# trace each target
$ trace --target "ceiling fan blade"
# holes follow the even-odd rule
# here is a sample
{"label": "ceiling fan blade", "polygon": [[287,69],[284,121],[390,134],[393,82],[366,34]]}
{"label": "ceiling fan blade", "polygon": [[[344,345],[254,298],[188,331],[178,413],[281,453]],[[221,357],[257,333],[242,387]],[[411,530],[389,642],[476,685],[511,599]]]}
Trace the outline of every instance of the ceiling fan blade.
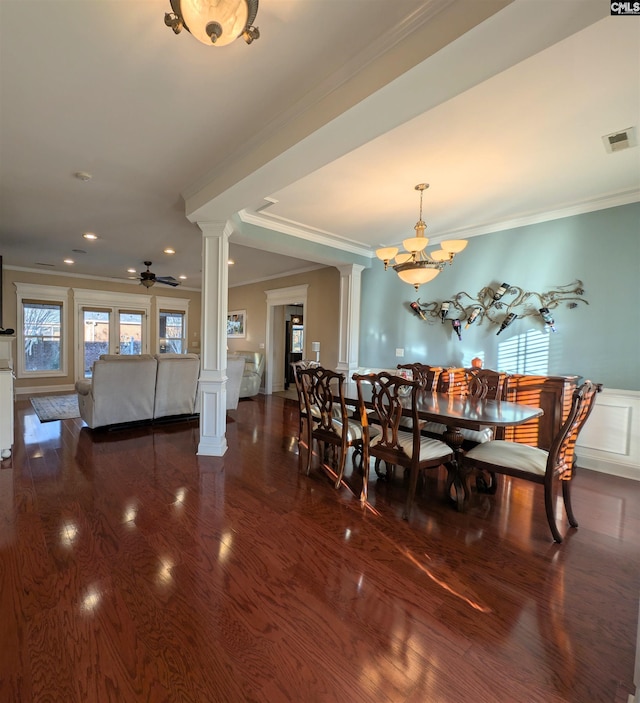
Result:
{"label": "ceiling fan blade", "polygon": [[180,282],[175,279],[174,277],[170,276],[166,277],[155,277],[156,282],[165,284],[176,287],[180,285]]}

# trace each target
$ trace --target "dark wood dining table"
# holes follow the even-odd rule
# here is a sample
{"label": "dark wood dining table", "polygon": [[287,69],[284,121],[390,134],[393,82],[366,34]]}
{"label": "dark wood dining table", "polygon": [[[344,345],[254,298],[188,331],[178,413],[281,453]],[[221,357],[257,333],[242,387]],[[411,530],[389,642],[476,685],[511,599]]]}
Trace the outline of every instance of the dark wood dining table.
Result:
{"label": "dark wood dining table", "polygon": [[[425,391],[420,391],[417,396],[419,419],[439,423],[447,427],[441,438],[454,450],[456,464],[464,439],[460,431],[464,428],[475,430],[480,430],[489,427],[503,427],[520,425],[544,414],[543,409],[502,400],[494,400]],[[350,406],[358,406],[357,384],[349,379],[343,385],[345,401]],[[456,502],[460,510],[463,506],[467,491],[466,487],[456,485]],[[363,384],[363,398],[367,406],[367,384]],[[409,395],[406,403],[410,403],[411,396]],[[412,411],[407,406],[407,415]]]}

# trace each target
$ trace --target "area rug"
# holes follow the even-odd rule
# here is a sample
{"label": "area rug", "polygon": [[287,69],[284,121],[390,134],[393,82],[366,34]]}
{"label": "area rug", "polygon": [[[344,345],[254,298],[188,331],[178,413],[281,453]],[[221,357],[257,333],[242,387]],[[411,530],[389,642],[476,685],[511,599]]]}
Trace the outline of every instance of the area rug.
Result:
{"label": "area rug", "polygon": [[49,396],[35,397],[31,399],[31,403],[38,417],[41,422],[46,422],[58,420],[76,418],[80,417],[77,394],[69,394],[71,395]]}

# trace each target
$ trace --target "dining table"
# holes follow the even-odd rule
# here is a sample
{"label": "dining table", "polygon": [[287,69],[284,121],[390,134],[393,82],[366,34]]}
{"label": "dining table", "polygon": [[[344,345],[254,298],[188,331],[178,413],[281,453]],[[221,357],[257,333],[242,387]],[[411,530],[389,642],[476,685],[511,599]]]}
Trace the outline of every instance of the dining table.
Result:
{"label": "dining table", "polygon": [[[461,429],[481,430],[485,428],[499,428],[523,424],[544,414],[542,408],[502,400],[479,398],[468,395],[454,395],[429,391],[418,391],[416,398],[418,417],[427,422],[436,422],[446,427],[441,439],[450,446],[454,452],[454,464],[456,468],[464,440]],[[358,407],[357,384],[352,380],[346,380],[343,386],[346,405]],[[457,482],[455,502],[459,510],[463,510],[468,494],[468,487],[461,482]],[[366,407],[370,407],[367,383],[363,383],[363,399]],[[411,394],[407,394],[407,415],[411,414]]]}

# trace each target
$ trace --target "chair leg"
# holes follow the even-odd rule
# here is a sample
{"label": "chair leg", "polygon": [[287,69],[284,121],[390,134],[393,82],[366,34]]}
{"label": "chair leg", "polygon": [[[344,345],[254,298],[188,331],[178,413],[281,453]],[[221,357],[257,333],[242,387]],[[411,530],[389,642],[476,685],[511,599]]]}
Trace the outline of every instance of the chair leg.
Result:
{"label": "chair leg", "polygon": [[362,505],[366,504],[368,497],[368,488],[369,470],[370,458],[366,447],[363,447],[362,458],[362,486],[360,498]]}
{"label": "chair leg", "polygon": [[307,458],[306,475],[308,476],[310,473],[312,461],[313,453],[313,439],[310,439],[308,443],[307,450]]}
{"label": "chair leg", "polygon": [[578,527],[578,523],[573,512],[571,501],[571,483],[569,480],[565,480],[561,482],[562,484],[562,488],[563,500],[569,523],[571,527],[576,528]]}
{"label": "chair leg", "polygon": [[552,482],[546,482],[544,486],[545,505],[547,520],[555,542],[560,543],[563,541],[559,531],[558,530],[555,518],[554,509],[554,494]]}
{"label": "chair leg", "polygon": [[339,450],[336,446],[334,451],[339,452],[339,458],[337,470],[337,477],[335,487],[337,490],[340,486],[343,478],[346,461],[347,449],[346,447]]}
{"label": "chair leg", "polygon": [[418,476],[419,472],[417,468],[413,467],[410,470],[410,481],[409,490],[405,507],[403,514],[403,519],[408,520],[411,512],[411,510],[415,496]]}

